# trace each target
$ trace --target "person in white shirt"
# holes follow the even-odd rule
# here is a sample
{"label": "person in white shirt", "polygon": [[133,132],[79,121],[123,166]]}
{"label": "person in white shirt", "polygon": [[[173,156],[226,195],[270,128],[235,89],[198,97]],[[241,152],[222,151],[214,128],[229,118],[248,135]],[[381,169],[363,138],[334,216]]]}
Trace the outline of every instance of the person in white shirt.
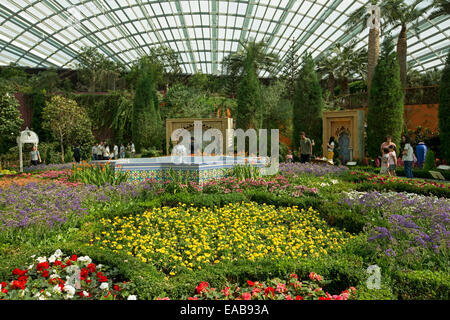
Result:
{"label": "person in white shirt", "polygon": [[106,145],[106,147],[104,149],[104,155],[103,153],[104,160],[110,160],[110,149],[108,145]]}
{"label": "person in white shirt", "polygon": [[181,143],[181,137],[180,137],[177,142],[177,144],[172,150],[172,161],[176,163],[180,163],[183,161],[183,157],[187,156],[188,155],[188,151],[185,145]]}
{"label": "person in white shirt", "polygon": [[409,137],[410,136],[402,135],[402,142],[405,144],[404,147],[402,158],[403,162],[404,162],[405,174],[407,178],[413,178],[412,169],[412,164],[414,159],[413,154],[413,148],[411,144],[411,141]]}
{"label": "person in white shirt", "polygon": [[119,156],[119,149],[117,145],[118,144],[114,144],[113,150],[114,154],[114,159],[117,160]]}

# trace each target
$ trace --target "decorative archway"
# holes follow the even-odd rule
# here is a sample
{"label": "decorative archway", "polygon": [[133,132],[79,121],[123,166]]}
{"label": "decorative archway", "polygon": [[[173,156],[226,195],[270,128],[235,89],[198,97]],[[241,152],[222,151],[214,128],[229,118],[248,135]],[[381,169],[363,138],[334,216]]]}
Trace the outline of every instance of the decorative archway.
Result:
{"label": "decorative archway", "polygon": [[28,129],[28,127],[23,131],[22,131],[18,137],[16,139],[19,149],[20,173],[21,172],[23,172],[23,156],[22,152],[23,144],[28,143],[34,144],[37,148],[39,141],[38,135],[34,132]]}

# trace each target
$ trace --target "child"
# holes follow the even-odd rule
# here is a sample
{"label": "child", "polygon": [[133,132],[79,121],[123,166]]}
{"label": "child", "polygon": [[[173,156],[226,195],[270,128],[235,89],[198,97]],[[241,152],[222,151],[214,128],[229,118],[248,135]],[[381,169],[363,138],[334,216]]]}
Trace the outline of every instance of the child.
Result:
{"label": "child", "polygon": [[293,162],[293,156],[292,151],[293,150],[289,149],[288,154],[286,156],[286,162],[290,163]]}
{"label": "child", "polygon": [[395,176],[396,174],[396,168],[397,158],[394,145],[390,145],[389,148],[389,165],[388,169],[390,177],[391,176]]}
{"label": "child", "polygon": [[380,174],[386,174],[388,173],[389,161],[389,150],[388,148],[384,148],[383,151],[383,155],[381,159]]}

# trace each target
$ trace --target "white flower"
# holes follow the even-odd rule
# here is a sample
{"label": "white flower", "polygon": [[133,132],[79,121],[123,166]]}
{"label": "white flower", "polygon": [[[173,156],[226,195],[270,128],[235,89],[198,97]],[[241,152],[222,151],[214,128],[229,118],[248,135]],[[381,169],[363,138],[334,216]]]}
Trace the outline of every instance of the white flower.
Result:
{"label": "white flower", "polygon": [[83,296],[88,297],[89,295],[89,293],[85,291],[81,292],[83,293]]}
{"label": "white flower", "polygon": [[103,266],[102,264],[98,264],[96,268],[96,269],[100,270]]}
{"label": "white flower", "polygon": [[334,179],[331,180],[332,184],[337,184],[338,182],[338,180]]}
{"label": "white flower", "polygon": [[54,263],[56,259],[57,258],[53,255],[47,260],[51,263]]}
{"label": "white flower", "polygon": [[82,262],[86,265],[90,264],[92,261],[90,257],[86,256],[82,257],[79,257],[77,260],[77,261]]}
{"label": "white flower", "polygon": [[37,255],[33,255],[29,258],[34,259],[34,257]]}
{"label": "white flower", "polygon": [[58,274],[57,274],[53,273],[55,274],[50,275],[49,279],[59,278]]}
{"label": "white flower", "polygon": [[100,289],[102,290],[106,290],[110,287],[109,286],[107,282],[103,282],[100,286]]}
{"label": "white flower", "polygon": [[47,299],[43,296],[39,296],[39,300],[45,300]]}
{"label": "white flower", "polygon": [[47,297],[51,297],[51,293],[49,292],[45,292],[45,294]]}
{"label": "white flower", "polygon": [[63,254],[61,250],[59,249],[57,249],[54,254],[54,255],[56,258],[60,258]]}
{"label": "white flower", "polygon": [[64,291],[68,293],[68,296],[72,296],[73,298],[74,293],[75,295],[76,290],[73,286],[69,285],[65,284],[67,285],[64,285]]}
{"label": "white flower", "polygon": [[29,270],[33,269],[34,265],[33,264],[29,266],[28,265],[28,270]]}
{"label": "white flower", "polygon": [[57,293],[61,293],[61,289],[59,285],[57,285],[53,288],[53,292]]}
{"label": "white flower", "polygon": [[46,262],[47,260],[48,259],[44,256],[45,257],[38,257],[37,259],[38,263]]}
{"label": "white flower", "polygon": [[137,299],[136,295],[132,295],[128,296],[128,299],[126,300],[137,300]]}

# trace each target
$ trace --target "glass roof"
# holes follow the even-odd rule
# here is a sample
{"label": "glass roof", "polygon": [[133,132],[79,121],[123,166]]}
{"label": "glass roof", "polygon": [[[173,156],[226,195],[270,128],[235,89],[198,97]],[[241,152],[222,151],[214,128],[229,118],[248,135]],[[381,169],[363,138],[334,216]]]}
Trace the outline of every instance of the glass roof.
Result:
{"label": "glass roof", "polygon": [[[149,52],[150,47],[162,45],[169,46],[179,53],[185,73],[200,72],[218,74],[222,73],[221,62],[223,58],[241,47],[239,41],[248,39],[265,40],[268,44],[268,50],[278,55],[283,63],[287,51],[294,40],[299,55],[306,51],[311,52],[313,57],[317,57],[337,42],[344,44],[353,39],[357,39],[358,47],[367,46],[368,29],[362,24],[353,31],[347,31],[345,25],[349,14],[359,7],[367,5],[370,1],[328,0],[277,0],[231,1],[205,0],[193,1],[95,0],[91,1],[75,0],[2,0],[0,4],[0,65],[6,65],[12,62],[31,67],[54,67],[74,68],[76,64],[76,55],[82,46],[94,47],[107,56],[128,66],[137,58]],[[450,20],[447,15],[430,20],[423,16],[419,22],[419,38],[415,32],[408,32],[408,62],[419,71],[443,66],[450,46]],[[390,31],[394,37],[400,32],[398,28]],[[424,6],[432,0],[423,0]]]}

